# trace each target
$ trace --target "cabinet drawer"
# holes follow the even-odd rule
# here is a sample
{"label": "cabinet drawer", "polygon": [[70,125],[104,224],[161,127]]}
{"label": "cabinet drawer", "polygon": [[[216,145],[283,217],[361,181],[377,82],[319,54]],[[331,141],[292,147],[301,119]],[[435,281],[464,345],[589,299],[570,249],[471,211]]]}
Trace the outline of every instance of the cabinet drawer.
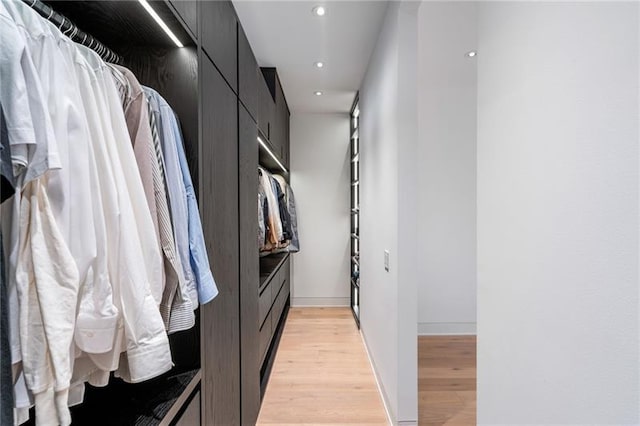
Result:
{"label": "cabinet drawer", "polygon": [[259,296],[258,305],[258,309],[259,313],[258,318],[258,326],[261,326],[267,316],[270,309],[272,305],[273,298],[272,291],[272,286],[270,283],[263,291]]}
{"label": "cabinet drawer", "polygon": [[267,315],[266,320],[262,326],[259,333],[259,342],[260,366],[264,359],[265,354],[269,346],[272,334],[272,328],[271,315]]}
{"label": "cabinet drawer", "polygon": [[283,310],[287,300],[289,296],[289,281],[290,280],[286,279],[275,300],[273,305],[271,317],[272,325],[274,331],[277,326]]}

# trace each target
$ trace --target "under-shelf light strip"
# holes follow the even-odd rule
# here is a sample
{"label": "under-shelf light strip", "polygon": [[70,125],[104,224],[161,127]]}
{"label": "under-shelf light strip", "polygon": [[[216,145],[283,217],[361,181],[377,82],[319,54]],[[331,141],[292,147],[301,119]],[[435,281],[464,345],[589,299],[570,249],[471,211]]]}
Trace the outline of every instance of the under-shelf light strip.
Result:
{"label": "under-shelf light strip", "polygon": [[147,0],[137,0],[144,8],[149,14],[171,39],[175,43],[177,47],[184,47],[184,46],[162,19],[150,5]]}
{"label": "under-shelf light strip", "polygon": [[278,159],[262,139],[262,138],[258,136],[257,140],[260,144],[269,154],[273,159],[282,169],[285,173],[288,173],[288,171],[285,167]]}

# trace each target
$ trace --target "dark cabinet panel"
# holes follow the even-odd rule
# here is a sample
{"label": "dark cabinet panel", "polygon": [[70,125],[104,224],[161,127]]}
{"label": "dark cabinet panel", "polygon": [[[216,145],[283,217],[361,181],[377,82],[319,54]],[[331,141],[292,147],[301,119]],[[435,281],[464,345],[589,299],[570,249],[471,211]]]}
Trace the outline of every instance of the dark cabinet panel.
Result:
{"label": "dark cabinet panel", "polygon": [[263,134],[269,139],[272,138],[270,134],[272,131],[275,109],[275,103],[270,91],[264,78],[260,72],[258,78],[259,111],[258,114],[258,126]]}
{"label": "dark cabinet panel", "polygon": [[197,39],[198,35],[198,20],[197,1],[191,0],[170,0],[170,2],[176,10],[195,38]]}
{"label": "dark cabinet panel", "polygon": [[238,93],[240,99],[250,115],[257,123],[258,111],[258,100],[259,96],[258,92],[259,74],[259,70],[257,62],[242,27],[238,24],[238,68],[239,84]]}
{"label": "dark cabinet panel", "polygon": [[240,425],[240,391],[239,254],[238,161],[237,98],[208,58],[202,56],[201,61],[201,179],[201,209],[204,234],[213,274],[220,293],[212,302],[202,306],[202,359],[204,375],[202,381],[202,392],[204,404],[203,425]]}
{"label": "dark cabinet panel", "polygon": [[232,3],[227,0],[222,1],[201,1],[201,43],[203,48],[218,69],[235,92],[237,93],[237,73],[238,69],[237,46],[237,19]]}
{"label": "dark cabinet panel", "polygon": [[239,203],[240,225],[240,311],[241,347],[241,379],[242,425],[255,425],[260,407],[260,358],[258,285],[259,281],[258,234],[257,200],[258,188],[258,155],[257,126],[245,108],[239,103],[238,108],[239,130],[238,140],[239,148]]}
{"label": "dark cabinet panel", "polygon": [[275,101],[276,105],[275,110],[276,112],[274,130],[274,134],[272,138],[272,142],[280,159],[287,165],[287,156],[288,146],[287,138],[289,123],[289,112],[283,91],[278,78],[276,78],[276,84],[275,89],[276,97]]}
{"label": "dark cabinet panel", "polygon": [[[269,131],[268,138],[271,146],[276,156],[282,161],[285,166],[288,166],[289,158],[289,111],[282,87],[277,73],[275,68],[262,68],[261,70],[268,89],[266,92],[270,94],[273,101],[269,117]],[[263,129],[264,123],[260,120],[260,128]],[[266,109],[266,105],[262,107]]]}

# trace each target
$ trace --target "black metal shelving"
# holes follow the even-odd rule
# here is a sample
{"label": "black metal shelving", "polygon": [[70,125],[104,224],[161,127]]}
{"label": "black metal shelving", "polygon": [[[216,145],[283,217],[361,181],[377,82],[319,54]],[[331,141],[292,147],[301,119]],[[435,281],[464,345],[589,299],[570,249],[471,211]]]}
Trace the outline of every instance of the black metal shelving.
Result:
{"label": "black metal shelving", "polygon": [[358,96],[356,96],[351,112],[350,146],[351,148],[351,265],[350,272],[351,308],[358,327],[360,326],[360,236],[359,230],[360,214],[360,174],[359,165],[360,161],[359,140],[359,115],[360,113]]}

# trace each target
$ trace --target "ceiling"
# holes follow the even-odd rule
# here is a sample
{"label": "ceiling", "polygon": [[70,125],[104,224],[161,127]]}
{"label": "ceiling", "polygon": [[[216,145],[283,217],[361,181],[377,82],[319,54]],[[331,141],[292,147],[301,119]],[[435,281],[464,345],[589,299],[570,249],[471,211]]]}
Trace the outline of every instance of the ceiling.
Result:
{"label": "ceiling", "polygon": [[[291,112],[349,112],[356,93],[360,86],[379,33],[387,6],[387,1],[332,1],[320,0],[272,1],[234,0],[234,6],[261,68],[276,66]],[[320,17],[314,15],[311,10],[318,5],[325,6],[326,14]],[[318,60],[325,64],[321,70],[313,66]],[[323,96],[315,96],[315,91],[323,91]]]}

